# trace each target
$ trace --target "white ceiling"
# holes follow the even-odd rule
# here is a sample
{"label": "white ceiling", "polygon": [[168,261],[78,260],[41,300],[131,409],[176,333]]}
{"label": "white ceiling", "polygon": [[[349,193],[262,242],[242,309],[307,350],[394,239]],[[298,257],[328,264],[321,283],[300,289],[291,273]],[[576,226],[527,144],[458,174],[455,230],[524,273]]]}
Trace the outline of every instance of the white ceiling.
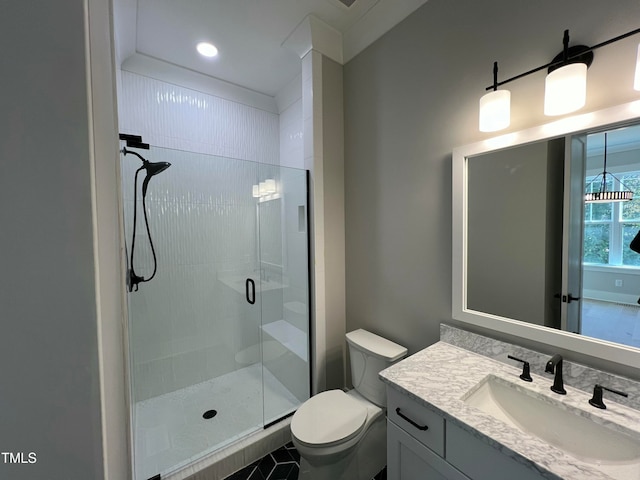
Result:
{"label": "white ceiling", "polygon": [[[300,73],[300,57],[282,44],[308,15],[313,15],[339,32],[342,36],[343,56],[345,63],[428,0],[355,0],[349,8],[337,0],[114,0],[114,19],[118,61],[122,64],[136,57],[142,56],[174,65],[272,96]],[[218,47],[219,55],[212,59],[201,58],[194,47],[200,41],[209,41]]]}
{"label": "white ceiling", "polygon": [[[636,150],[640,150],[640,125],[631,125],[633,126],[624,127],[606,131],[607,135],[607,152],[612,153]],[[587,136],[587,156],[602,156],[604,152],[604,132],[598,132]]]}

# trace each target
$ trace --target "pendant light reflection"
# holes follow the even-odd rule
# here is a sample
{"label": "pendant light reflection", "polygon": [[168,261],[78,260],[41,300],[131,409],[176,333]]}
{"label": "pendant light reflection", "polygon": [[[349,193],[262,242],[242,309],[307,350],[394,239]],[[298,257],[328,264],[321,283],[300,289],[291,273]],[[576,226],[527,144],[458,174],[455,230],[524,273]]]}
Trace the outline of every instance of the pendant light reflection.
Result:
{"label": "pendant light reflection", "polygon": [[[604,147],[603,172],[595,177],[586,187],[585,199],[585,203],[604,203],[628,201],[633,200],[633,192],[626,187],[617,177],[607,171],[607,133],[604,133]],[[607,177],[608,175],[616,180],[623,189],[615,191],[615,190],[607,191]],[[595,191],[590,191],[592,185],[599,185],[599,190]]]}

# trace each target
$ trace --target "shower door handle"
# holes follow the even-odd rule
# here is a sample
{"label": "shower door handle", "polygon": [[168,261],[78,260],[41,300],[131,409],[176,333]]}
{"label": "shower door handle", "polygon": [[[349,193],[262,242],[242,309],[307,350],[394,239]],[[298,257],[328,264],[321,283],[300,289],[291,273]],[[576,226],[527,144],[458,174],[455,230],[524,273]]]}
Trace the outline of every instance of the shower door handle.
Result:
{"label": "shower door handle", "polygon": [[249,304],[255,304],[255,283],[251,278],[247,278],[245,283],[245,287],[246,299]]}

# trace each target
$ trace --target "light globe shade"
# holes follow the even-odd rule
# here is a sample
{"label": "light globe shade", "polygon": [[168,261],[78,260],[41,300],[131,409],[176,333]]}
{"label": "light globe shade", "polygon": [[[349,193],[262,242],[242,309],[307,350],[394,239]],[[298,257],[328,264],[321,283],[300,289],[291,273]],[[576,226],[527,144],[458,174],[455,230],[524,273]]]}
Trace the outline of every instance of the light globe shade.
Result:
{"label": "light globe shade", "polygon": [[634,88],[636,91],[640,91],[640,43],[638,46],[636,65],[634,83]]}
{"label": "light globe shade", "polygon": [[507,128],[510,124],[510,90],[497,90],[492,92],[488,93],[481,97],[479,105],[479,130],[482,132],[493,132]]}
{"label": "light globe shade", "polygon": [[544,114],[548,116],[555,116],[573,112],[583,107],[586,102],[586,83],[587,65],[584,63],[573,63],[557,69],[548,74],[545,81],[545,89]]}

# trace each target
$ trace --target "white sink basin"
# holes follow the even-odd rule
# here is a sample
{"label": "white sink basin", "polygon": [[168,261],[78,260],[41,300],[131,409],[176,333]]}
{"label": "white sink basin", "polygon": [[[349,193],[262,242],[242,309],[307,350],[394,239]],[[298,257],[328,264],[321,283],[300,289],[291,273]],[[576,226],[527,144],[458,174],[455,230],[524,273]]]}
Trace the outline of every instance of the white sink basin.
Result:
{"label": "white sink basin", "polygon": [[640,440],[595,422],[592,418],[588,418],[589,413],[571,409],[552,398],[529,389],[525,386],[513,383],[490,374],[462,398],[464,402],[523,432],[533,435],[572,456],[618,478],[633,478],[628,476],[620,477],[621,470],[638,472],[640,467]]}

